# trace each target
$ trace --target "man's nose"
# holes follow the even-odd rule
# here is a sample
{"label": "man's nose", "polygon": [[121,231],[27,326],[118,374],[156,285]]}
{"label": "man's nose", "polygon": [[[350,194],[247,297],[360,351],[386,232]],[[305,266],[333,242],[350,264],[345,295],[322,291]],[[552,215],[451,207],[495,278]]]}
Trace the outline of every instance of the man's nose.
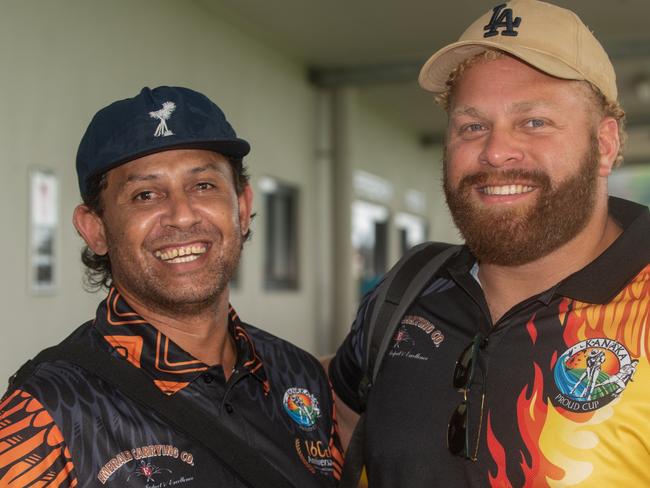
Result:
{"label": "man's nose", "polygon": [[168,197],[167,208],[165,213],[160,220],[163,227],[171,227],[186,230],[197,224],[201,221],[201,217],[200,212],[196,209],[188,195],[184,193],[173,194]]}
{"label": "man's nose", "polygon": [[485,140],[485,144],[480,156],[481,163],[496,167],[501,167],[520,162],[523,158],[523,152],[519,144],[511,130],[502,127],[494,126]]}

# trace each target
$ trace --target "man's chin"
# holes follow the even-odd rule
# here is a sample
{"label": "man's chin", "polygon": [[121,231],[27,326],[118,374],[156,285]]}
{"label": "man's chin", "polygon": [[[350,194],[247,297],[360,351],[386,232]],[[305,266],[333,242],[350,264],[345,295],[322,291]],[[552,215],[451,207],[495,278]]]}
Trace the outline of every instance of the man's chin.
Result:
{"label": "man's chin", "polygon": [[116,283],[119,290],[124,294],[127,301],[133,301],[153,312],[159,312],[167,314],[183,314],[196,315],[218,303],[221,295],[228,290],[227,281],[213,275],[211,280],[177,276],[172,279],[168,276],[164,277],[149,276],[149,279],[137,281],[131,280],[122,280]]}
{"label": "man's chin", "polygon": [[468,233],[472,234],[488,232],[489,234],[500,235],[521,231],[534,215],[534,209],[527,205],[517,206],[504,206],[485,208],[475,207],[463,218],[462,222],[458,222],[460,230],[469,229]]}
{"label": "man's chin", "polygon": [[204,310],[213,307],[219,300],[220,295],[228,288],[224,287],[220,289],[214,287],[207,289],[187,288],[174,290],[170,289],[158,290],[151,290],[146,299],[152,308],[157,307],[173,313],[181,313],[185,315],[193,315],[201,313]]}
{"label": "man's chin", "polygon": [[481,262],[506,266],[512,266],[521,265],[540,257],[546,250],[537,247],[547,245],[545,237],[539,234],[543,230],[535,224],[535,207],[526,204],[513,206],[505,205],[493,206],[489,208],[473,206],[465,209],[462,216],[456,215],[454,219],[469,248]]}

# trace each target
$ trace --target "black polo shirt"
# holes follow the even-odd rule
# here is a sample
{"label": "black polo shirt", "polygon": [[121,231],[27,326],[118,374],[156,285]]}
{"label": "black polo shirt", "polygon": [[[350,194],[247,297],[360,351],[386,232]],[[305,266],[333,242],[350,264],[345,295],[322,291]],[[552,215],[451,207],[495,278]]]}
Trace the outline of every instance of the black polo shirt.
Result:
{"label": "black polo shirt", "polygon": [[[407,312],[393,338],[367,405],[366,466],[370,487],[567,486],[650,486],[650,365],[647,358],[650,345],[650,215],[646,207],[610,197],[610,213],[625,231],[596,261],[547,290],[516,305],[492,325],[487,303],[475,275],[475,259],[465,248],[431,282]],[[334,389],[346,404],[359,412],[357,389],[361,375],[365,329],[377,297],[371,292],[362,303],[352,330],[329,367]],[[469,393],[469,451],[478,458],[474,461],[452,455],[447,448],[448,421],[464,396],[451,385],[456,360],[479,332],[485,338],[477,353],[477,366]]]}
{"label": "black polo shirt", "polygon": [[[134,312],[115,289],[111,289],[107,298],[99,305],[95,321],[85,324],[75,333],[87,335],[93,343],[125,358],[135,367],[142,369],[161,390],[169,395],[180,395],[223,423],[247,442],[298,487],[335,486],[342,462],[329,384],[318,361],[306,352],[278,338],[240,321],[234,310],[229,313],[229,331],[235,342],[237,354],[236,366],[227,382],[221,365],[209,367],[184,351]],[[131,401],[119,391],[79,367],[61,361],[41,364],[19,390],[8,392],[0,405],[0,486],[23,487],[29,486],[128,487],[241,487],[246,486],[211,455],[183,434],[173,430],[154,414]]]}

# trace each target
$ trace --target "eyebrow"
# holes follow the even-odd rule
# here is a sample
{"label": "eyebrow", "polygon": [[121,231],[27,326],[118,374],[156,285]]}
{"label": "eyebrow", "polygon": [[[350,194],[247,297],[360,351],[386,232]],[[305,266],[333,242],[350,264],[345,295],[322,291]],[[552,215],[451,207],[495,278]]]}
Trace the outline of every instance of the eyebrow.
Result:
{"label": "eyebrow", "polygon": [[127,178],[126,183],[136,182],[143,181],[148,181],[155,180],[161,177],[163,175],[159,174],[130,174]]}
{"label": "eyebrow", "polygon": [[557,107],[557,104],[546,100],[532,100],[530,101],[524,101],[513,104],[509,111],[513,112],[518,113],[526,112],[536,108],[545,107],[552,108]]}
{"label": "eyebrow", "polygon": [[[524,113],[539,108],[556,108],[557,104],[551,101],[543,100],[530,100],[513,103],[508,109],[508,112],[515,113]],[[450,115],[450,118],[461,116],[468,116],[478,118],[485,118],[485,115],[475,107],[465,106],[453,110]]]}
{"label": "eyebrow", "polygon": [[453,110],[450,115],[450,118],[461,116],[465,115],[478,118],[484,118],[484,115],[477,109],[473,107],[467,106],[463,106],[465,107],[460,107]]}
{"label": "eyebrow", "polygon": [[224,174],[224,172],[221,168],[221,167],[213,163],[208,163],[203,166],[199,166],[191,169],[189,172],[191,174],[198,174],[204,172],[208,170],[212,170],[218,173],[223,174]]}

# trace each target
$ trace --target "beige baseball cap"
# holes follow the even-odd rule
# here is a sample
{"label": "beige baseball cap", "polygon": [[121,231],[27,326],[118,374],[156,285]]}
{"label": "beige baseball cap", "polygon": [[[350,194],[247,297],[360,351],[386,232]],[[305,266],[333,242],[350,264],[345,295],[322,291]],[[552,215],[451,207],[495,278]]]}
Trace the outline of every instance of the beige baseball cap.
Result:
{"label": "beige baseball cap", "polygon": [[586,80],[597,86],[609,101],[617,101],[616,76],[609,57],[599,42],[575,13],[569,10],[537,0],[512,0],[496,6],[477,20],[463,33],[458,41],[441,49],[431,56],[420,71],[419,84],[426,90],[437,93],[445,92],[448,75],[464,60],[489,48],[504,51],[555,77],[574,80]]}

